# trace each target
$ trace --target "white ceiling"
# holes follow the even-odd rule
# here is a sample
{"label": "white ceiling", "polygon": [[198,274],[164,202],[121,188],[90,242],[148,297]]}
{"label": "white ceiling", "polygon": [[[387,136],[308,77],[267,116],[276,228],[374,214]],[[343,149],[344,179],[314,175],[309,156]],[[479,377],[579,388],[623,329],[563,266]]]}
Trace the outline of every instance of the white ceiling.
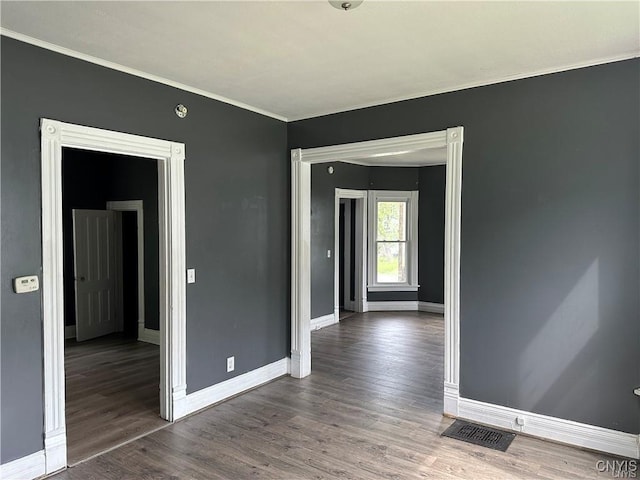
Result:
{"label": "white ceiling", "polygon": [[36,43],[49,42],[48,48],[62,47],[94,61],[151,78],[237,104],[282,119],[295,120],[382,103],[627,58],[640,56],[640,2],[411,2],[367,0],[357,9],[345,13],[330,6],[326,0],[194,2],[58,2],[0,1],[2,33]]}

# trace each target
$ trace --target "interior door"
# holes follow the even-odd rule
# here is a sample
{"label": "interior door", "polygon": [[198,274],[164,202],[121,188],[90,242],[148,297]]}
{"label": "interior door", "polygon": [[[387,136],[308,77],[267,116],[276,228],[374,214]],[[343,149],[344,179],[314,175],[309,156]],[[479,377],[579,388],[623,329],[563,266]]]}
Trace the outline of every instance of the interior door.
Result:
{"label": "interior door", "polygon": [[118,330],[116,308],[115,224],[113,211],[105,210],[87,210],[73,209],[74,275],[76,314],[76,340],[82,341],[112,333]]}

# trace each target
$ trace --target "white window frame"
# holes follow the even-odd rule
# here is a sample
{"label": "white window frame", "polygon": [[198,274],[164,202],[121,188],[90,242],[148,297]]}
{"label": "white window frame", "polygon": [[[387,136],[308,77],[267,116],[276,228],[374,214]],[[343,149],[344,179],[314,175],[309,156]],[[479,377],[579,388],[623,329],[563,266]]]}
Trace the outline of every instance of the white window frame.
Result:
{"label": "white window frame", "polygon": [[[368,242],[368,291],[372,292],[395,291],[417,291],[419,287],[418,280],[418,191],[397,191],[369,190]],[[387,201],[392,202],[407,202],[407,227],[406,238],[408,259],[407,264],[407,282],[387,283],[378,283],[377,278],[377,227],[378,203]]]}

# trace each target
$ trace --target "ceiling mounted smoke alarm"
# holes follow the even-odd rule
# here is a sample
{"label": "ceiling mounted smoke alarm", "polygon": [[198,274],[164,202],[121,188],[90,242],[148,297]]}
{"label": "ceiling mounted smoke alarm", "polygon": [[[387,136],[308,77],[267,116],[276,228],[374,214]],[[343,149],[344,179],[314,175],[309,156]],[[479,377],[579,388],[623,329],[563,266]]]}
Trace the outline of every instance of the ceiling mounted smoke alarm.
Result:
{"label": "ceiling mounted smoke alarm", "polygon": [[350,1],[338,0],[329,0],[329,3],[335,8],[341,10],[348,11],[358,7],[359,5],[363,3],[363,0],[354,0]]}

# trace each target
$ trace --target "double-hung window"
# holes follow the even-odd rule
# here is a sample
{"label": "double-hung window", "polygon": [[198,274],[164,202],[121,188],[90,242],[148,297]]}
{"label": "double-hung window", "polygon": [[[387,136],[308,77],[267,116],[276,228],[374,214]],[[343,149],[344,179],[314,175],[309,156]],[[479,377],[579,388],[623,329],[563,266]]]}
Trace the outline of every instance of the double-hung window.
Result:
{"label": "double-hung window", "polygon": [[369,256],[368,267],[368,291],[414,291],[418,289],[418,274],[417,269],[418,191],[379,191],[369,191],[368,251]]}

